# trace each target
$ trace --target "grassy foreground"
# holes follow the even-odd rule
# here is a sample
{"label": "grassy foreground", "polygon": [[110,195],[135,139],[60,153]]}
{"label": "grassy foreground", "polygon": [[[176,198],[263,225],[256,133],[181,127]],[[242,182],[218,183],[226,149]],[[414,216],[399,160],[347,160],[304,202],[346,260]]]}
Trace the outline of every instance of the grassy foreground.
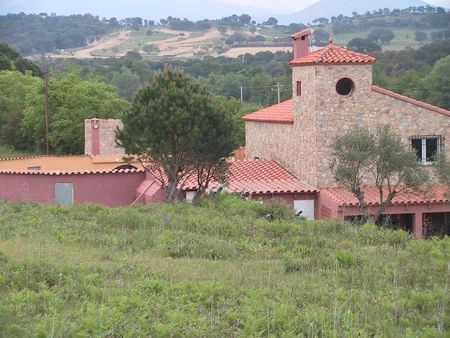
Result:
{"label": "grassy foreground", "polygon": [[[370,226],[356,227],[340,222],[323,221],[309,222],[295,220],[281,204],[264,205],[225,196],[215,200],[205,200],[194,206],[183,203],[176,205],[159,204],[115,209],[91,205],[71,207],[0,202],[0,337],[190,337],[194,336],[259,337],[448,337],[450,330],[450,298],[449,294],[450,262],[450,238],[418,241],[402,231],[389,231]],[[271,210],[278,219],[270,223],[263,217]]]}

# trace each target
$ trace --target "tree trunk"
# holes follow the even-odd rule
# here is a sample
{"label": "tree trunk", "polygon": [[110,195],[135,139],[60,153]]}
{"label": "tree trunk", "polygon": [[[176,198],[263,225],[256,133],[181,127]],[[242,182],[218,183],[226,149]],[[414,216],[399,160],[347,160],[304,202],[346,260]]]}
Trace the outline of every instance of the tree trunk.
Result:
{"label": "tree trunk", "polygon": [[373,222],[373,217],[370,212],[369,206],[368,205],[365,201],[364,196],[364,192],[358,189],[357,191],[353,191],[354,196],[357,197],[360,207],[363,212],[364,222],[366,223],[371,222],[369,223]]}
{"label": "tree trunk", "polygon": [[389,194],[385,201],[380,204],[377,211],[373,217],[375,222],[378,222],[381,216],[388,206],[389,206],[396,194],[395,190],[394,192],[389,193]]}

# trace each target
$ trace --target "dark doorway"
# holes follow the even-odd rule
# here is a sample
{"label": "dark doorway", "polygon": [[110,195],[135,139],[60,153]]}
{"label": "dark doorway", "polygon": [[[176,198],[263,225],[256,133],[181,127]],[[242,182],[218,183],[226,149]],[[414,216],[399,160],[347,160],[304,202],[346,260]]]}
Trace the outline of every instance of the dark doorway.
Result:
{"label": "dark doorway", "polygon": [[443,237],[446,236],[450,236],[450,213],[428,213],[424,215],[424,230],[425,238],[429,238],[433,236]]}

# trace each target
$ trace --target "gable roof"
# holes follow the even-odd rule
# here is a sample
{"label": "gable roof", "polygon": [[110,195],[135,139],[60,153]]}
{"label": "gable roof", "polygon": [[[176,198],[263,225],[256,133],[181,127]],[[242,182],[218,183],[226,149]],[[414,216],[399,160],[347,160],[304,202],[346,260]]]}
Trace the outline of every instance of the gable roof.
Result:
{"label": "gable roof", "polygon": [[440,107],[435,106],[431,104],[420,101],[400,94],[394,92],[384,88],[373,85],[372,90],[378,93],[386,95],[420,107],[434,111],[445,115],[450,116],[450,111]]}
{"label": "gable roof", "polygon": [[352,51],[346,48],[331,44],[294,60],[289,63],[292,66],[310,65],[314,64],[318,65],[323,64],[371,64],[375,63],[376,59],[369,55]]}
{"label": "gable roof", "polygon": [[[230,167],[228,185],[227,190],[231,192],[237,192],[251,195],[256,194],[291,193],[315,193],[319,191],[313,187],[301,182],[293,175],[274,160],[257,159],[256,160],[230,161]],[[197,190],[197,185],[196,179],[190,178],[183,187],[183,190]],[[215,182],[210,182],[209,189],[218,188],[222,184]]]}
{"label": "gable roof", "polygon": [[[433,185],[427,190],[421,194],[411,189],[406,191],[405,193],[395,197],[392,202],[392,205],[421,204],[440,203],[446,203],[450,201],[450,199],[445,196],[447,189],[442,185]],[[333,187],[331,188],[325,188],[321,189],[321,194],[325,194],[337,203],[339,207],[355,207],[360,205],[356,197],[348,190],[342,187]],[[365,199],[369,206],[379,206],[379,192],[377,186],[367,186],[362,189],[365,195]],[[388,192],[386,186],[385,191],[385,196],[387,196]]]}
{"label": "gable roof", "polygon": [[243,121],[265,122],[269,123],[290,124],[294,123],[294,108],[293,99],[289,99],[280,103],[249,114],[243,117]]}
{"label": "gable roof", "polygon": [[[294,109],[293,98],[280,103],[249,114],[243,117],[244,121],[273,123],[288,124],[292,124],[294,120]],[[419,107],[443,114],[450,117],[450,111],[440,107],[402,95],[381,87],[373,85],[372,87],[372,91],[395,98],[396,99],[406,102]]]}

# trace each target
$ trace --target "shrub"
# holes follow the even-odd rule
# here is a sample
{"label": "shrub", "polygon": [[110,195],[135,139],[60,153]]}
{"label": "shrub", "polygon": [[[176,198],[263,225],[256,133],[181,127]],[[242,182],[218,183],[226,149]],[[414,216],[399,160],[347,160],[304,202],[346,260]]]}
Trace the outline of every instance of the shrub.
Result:
{"label": "shrub", "polygon": [[161,243],[164,249],[166,249],[169,257],[176,258],[186,257],[219,260],[235,259],[240,257],[235,245],[219,238],[213,238],[196,234],[192,234],[180,232],[176,233],[172,232],[164,233]]}

